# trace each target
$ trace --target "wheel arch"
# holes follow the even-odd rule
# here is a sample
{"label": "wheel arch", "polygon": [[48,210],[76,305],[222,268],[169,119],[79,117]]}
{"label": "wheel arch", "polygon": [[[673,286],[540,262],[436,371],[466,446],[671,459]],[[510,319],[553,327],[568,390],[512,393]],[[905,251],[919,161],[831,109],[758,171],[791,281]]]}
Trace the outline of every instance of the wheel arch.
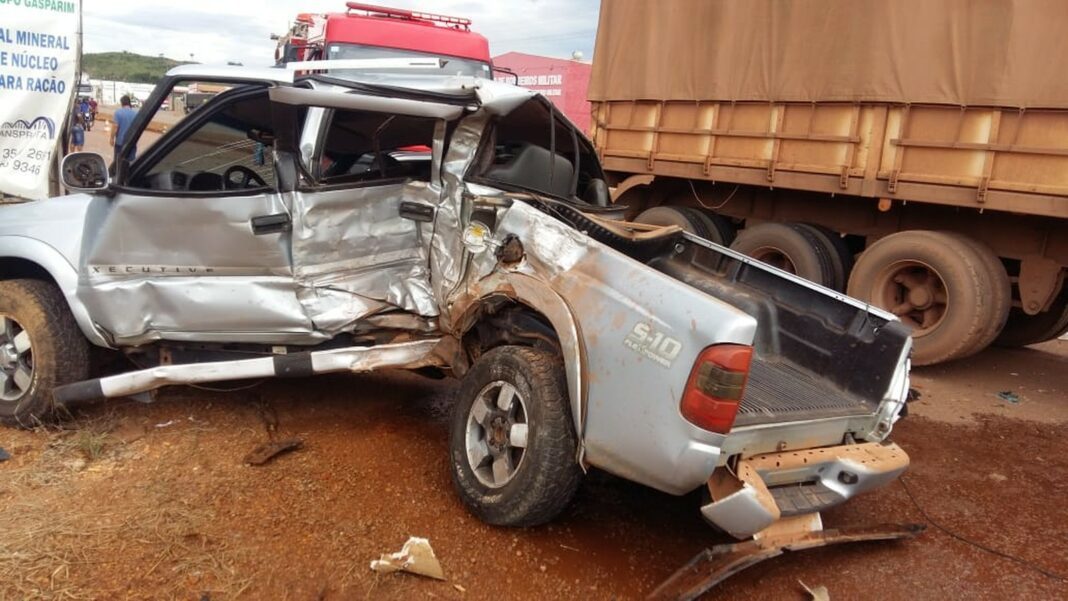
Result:
{"label": "wheel arch", "polygon": [[77,271],[60,252],[51,246],[41,241],[20,236],[0,236],[0,280],[18,277],[50,281],[61,291],[71,312],[84,336],[96,346],[110,347],[107,341],[94,326],[87,310],[77,297],[78,275]]}
{"label": "wheel arch", "polygon": [[[578,324],[564,299],[544,283],[532,277],[516,273],[509,273],[495,278],[493,284],[481,289],[478,297],[464,308],[460,318],[455,321],[460,339],[464,340],[480,324],[491,318],[497,311],[487,312],[487,308],[498,308],[503,301],[542,319],[553,329],[564,364],[569,399],[581,453],[587,391],[587,383],[585,377],[585,352]],[[465,353],[464,343],[461,343],[461,352]]]}

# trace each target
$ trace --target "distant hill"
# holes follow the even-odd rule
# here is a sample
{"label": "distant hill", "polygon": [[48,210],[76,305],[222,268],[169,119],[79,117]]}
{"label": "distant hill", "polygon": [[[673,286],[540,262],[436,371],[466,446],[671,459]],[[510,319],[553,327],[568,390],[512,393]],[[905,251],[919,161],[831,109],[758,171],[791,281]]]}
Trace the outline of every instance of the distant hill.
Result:
{"label": "distant hill", "polygon": [[104,53],[91,53],[83,54],[83,72],[93,79],[115,80],[136,83],[155,83],[172,67],[183,64],[189,64],[188,61],[179,61],[163,57],[147,56],[126,52],[108,52]]}

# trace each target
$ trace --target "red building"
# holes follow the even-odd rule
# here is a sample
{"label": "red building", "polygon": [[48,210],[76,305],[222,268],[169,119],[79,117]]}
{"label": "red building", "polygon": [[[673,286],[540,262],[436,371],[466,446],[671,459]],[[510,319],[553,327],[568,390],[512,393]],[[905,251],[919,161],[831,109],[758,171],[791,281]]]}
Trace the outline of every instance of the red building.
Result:
{"label": "red building", "polygon": [[[591,119],[590,104],[587,99],[587,92],[591,71],[591,64],[580,60],[560,59],[514,52],[510,52],[493,58],[494,67],[502,67],[516,73],[519,78],[519,85],[537,91],[551,100],[555,106],[583,131],[588,131]],[[497,73],[496,79],[510,83],[515,82],[512,77]]]}

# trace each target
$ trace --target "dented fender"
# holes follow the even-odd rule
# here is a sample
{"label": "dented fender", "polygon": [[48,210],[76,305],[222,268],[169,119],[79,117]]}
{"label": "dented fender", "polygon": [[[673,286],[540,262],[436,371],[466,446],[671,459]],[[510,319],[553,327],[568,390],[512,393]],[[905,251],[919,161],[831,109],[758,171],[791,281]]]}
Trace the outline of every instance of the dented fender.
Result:
{"label": "dented fender", "polygon": [[517,272],[497,272],[481,281],[472,290],[475,294],[454,304],[452,314],[461,316],[453,320],[461,335],[473,326],[479,308],[494,296],[505,296],[540,313],[547,318],[555,331],[559,340],[565,368],[570,402],[575,427],[581,441],[585,423],[585,412],[587,393],[584,376],[585,364],[585,353],[577,322],[563,298],[546,283],[532,276]]}
{"label": "dented fender", "polygon": [[35,264],[47,271],[63,294],[76,321],[82,332],[89,341],[98,346],[109,347],[110,345],[101,333],[93,326],[93,322],[86,308],[77,297],[78,272],[58,250],[42,241],[27,237],[6,235],[0,237],[0,258],[13,258],[22,259]]}

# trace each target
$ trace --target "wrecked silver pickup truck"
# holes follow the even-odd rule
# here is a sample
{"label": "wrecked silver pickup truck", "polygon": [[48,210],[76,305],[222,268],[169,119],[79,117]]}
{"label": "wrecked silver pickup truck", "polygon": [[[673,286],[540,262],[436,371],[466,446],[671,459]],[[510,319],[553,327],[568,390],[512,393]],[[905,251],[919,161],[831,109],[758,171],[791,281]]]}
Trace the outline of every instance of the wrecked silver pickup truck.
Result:
{"label": "wrecked silver pickup truck", "polygon": [[[491,524],[523,526],[549,521],[569,503],[585,470],[592,466],[675,495],[705,490],[704,518],[737,538],[766,538],[779,531],[820,533],[819,511],[894,480],[908,465],[907,454],[886,440],[907,399],[910,334],[893,316],[683,232],[678,228],[619,222],[591,144],[540,95],[498,82],[458,78],[398,78],[387,85],[272,69],[183,67],[172,70],[140,113],[121,156],[127,156],[148,126],[152,111],[177,87],[205,81],[223,91],[129,161],[109,167],[98,154],[68,155],[61,170],[70,195],[0,208],[0,421],[31,426],[65,404],[128,395],[150,400],[152,391],[167,385],[397,368],[431,370],[463,379],[451,424],[451,464],[457,491],[470,510]],[[116,375],[90,378],[89,345],[123,352],[140,368]]]}

